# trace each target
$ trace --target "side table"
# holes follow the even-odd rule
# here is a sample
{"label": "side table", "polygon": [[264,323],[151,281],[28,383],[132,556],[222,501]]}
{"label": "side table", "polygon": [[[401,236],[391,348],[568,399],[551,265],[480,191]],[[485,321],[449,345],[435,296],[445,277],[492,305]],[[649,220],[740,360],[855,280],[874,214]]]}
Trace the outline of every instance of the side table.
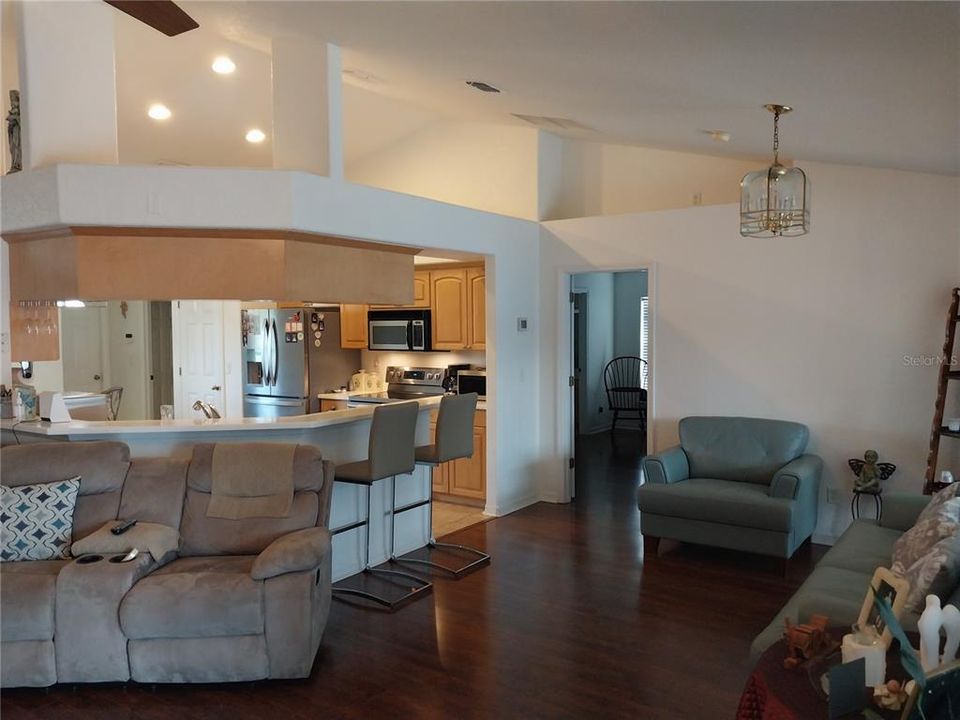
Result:
{"label": "side table", "polygon": [[853,490],[853,498],[851,502],[851,514],[853,519],[860,519],[861,516],[860,503],[862,497],[873,498],[875,506],[875,520],[879,523],[882,516],[882,496],[881,492],[864,492]]}

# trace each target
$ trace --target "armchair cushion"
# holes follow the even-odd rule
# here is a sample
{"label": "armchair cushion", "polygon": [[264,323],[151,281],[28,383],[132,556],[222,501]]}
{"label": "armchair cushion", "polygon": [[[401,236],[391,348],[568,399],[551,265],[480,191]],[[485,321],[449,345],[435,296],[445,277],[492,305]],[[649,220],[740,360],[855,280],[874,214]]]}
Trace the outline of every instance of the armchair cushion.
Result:
{"label": "armchair cushion", "polygon": [[799,423],[766,419],[735,417],[687,417],[680,420],[679,429],[681,444],[688,458],[691,476],[750,482],[768,485],[777,470],[802,454],[806,447],[809,435],[807,427]]}
{"label": "armchair cushion", "polygon": [[658,454],[646,456],[643,461],[644,478],[647,483],[667,484],[686,480],[689,476],[689,467],[686,454],[680,446],[674,446]]}
{"label": "armchair cushion", "polygon": [[263,580],[286,573],[313,570],[319,566],[330,550],[330,532],[324,528],[314,527],[291,533],[275,540],[256,558],[251,569],[251,577],[255,580]]}
{"label": "armchair cushion", "polygon": [[668,484],[648,483],[641,486],[638,492],[638,504],[642,512],[669,517],[703,521],[733,526],[754,528],[789,533],[793,527],[795,501],[783,498],[771,497],[764,486],[758,484],[706,478],[692,478],[685,481]]}

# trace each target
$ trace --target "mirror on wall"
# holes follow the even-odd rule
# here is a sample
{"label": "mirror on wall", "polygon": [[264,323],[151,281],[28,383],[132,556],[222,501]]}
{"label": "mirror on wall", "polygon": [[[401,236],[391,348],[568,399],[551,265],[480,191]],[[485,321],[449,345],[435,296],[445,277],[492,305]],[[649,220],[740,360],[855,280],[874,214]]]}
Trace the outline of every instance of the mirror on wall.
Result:
{"label": "mirror on wall", "polygon": [[[24,380],[39,390],[63,390],[65,394],[82,393],[105,394],[110,405],[107,410],[119,420],[160,419],[160,405],[172,405],[174,401],[171,305],[169,301],[120,300],[116,301],[73,303],[60,309],[61,360],[34,363],[33,376]],[[102,419],[103,404],[89,408],[78,406],[70,412],[76,419]]]}

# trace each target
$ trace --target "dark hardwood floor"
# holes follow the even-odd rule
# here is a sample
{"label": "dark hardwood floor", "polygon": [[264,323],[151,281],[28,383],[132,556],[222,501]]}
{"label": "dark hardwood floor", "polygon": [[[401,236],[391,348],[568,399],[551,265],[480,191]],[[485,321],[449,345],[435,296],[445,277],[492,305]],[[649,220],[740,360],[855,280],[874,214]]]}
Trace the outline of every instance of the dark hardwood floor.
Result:
{"label": "dark hardwood floor", "polygon": [[36,719],[229,718],[565,718],[731,718],[748,671],[748,645],[808,573],[823,548],[803,548],[784,579],[776,560],[661,542],[660,557],[644,561],[635,498],[639,459],[635,433],[621,432],[613,444],[608,434],[584,438],[578,451],[578,489],[576,501],[568,505],[539,504],[505,517],[455,533],[452,538],[489,549],[494,563],[458,582],[437,579],[434,593],[391,615],[335,603],[311,679],[213,686],[59,686],[48,690],[13,690],[0,693],[3,720]]}

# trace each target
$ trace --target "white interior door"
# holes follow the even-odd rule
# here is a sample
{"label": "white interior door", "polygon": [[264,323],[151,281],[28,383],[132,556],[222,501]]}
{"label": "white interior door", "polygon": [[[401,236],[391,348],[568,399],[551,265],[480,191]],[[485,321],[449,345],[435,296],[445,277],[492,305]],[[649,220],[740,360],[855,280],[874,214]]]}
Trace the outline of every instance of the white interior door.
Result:
{"label": "white interior door", "polygon": [[109,370],[105,348],[106,308],[102,306],[87,306],[80,308],[62,308],[60,324],[62,355],[63,387],[68,392],[82,391],[100,393],[106,385],[105,378]]}
{"label": "white interior door", "polygon": [[177,362],[177,374],[175,378],[179,387],[175,411],[176,418],[183,419],[195,417],[200,414],[191,407],[198,399],[213,405],[223,414],[224,408],[224,384],[223,308],[220,301],[183,300],[175,302],[173,310],[175,316],[174,356]]}

